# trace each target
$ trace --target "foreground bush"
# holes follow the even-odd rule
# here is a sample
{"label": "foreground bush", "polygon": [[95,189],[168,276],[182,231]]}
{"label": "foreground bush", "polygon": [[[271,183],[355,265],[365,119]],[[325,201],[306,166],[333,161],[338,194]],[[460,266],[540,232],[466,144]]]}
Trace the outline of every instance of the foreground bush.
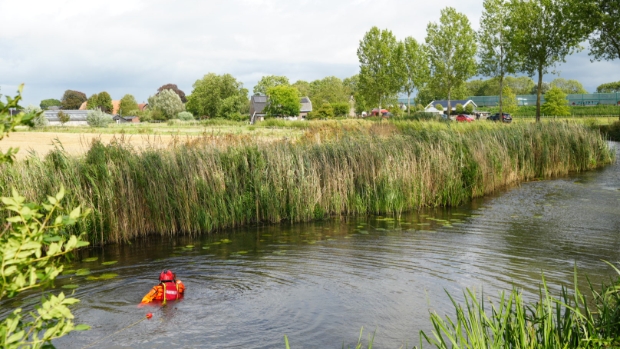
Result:
{"label": "foreground bush", "polygon": [[14,186],[32,200],[41,199],[61,182],[70,191],[72,204],[90,208],[94,211],[87,225],[91,241],[101,243],[124,241],[150,234],[195,234],[260,222],[307,221],[333,215],[398,214],[426,206],[454,206],[524,180],[544,178],[597,168],[612,161],[613,155],[601,135],[581,125],[559,123],[500,125],[485,123],[467,126],[444,123],[401,122],[364,124],[354,131],[339,128],[337,123],[307,130],[301,140],[214,147],[213,140],[196,141],[164,150],[136,151],[120,142],[106,146],[96,142],[84,158],[70,158],[57,149],[43,160],[31,159],[14,167],[0,169],[0,189]]}
{"label": "foreground bush", "polygon": [[[75,330],[84,330],[89,328],[85,325],[74,325],[73,316],[68,306],[80,301],[74,298],[66,298],[63,292],[57,295],[47,294],[42,297],[41,303],[34,306],[36,312],[23,313],[21,308],[12,309],[8,312],[3,302],[27,290],[40,289],[51,286],[56,277],[63,271],[61,257],[72,253],[76,249],[89,244],[69,231],[77,221],[83,219],[89,212],[82,212],[79,207],[68,212],[60,205],[65,195],[62,186],[60,192],[48,197],[41,204],[28,202],[13,189],[10,197],[1,197],[0,212],[7,218],[0,220],[0,302],[2,313],[0,320],[0,348],[6,349],[29,348],[53,348],[51,341]],[[19,108],[18,102],[21,98],[21,85],[16,98],[7,97],[7,104],[0,107],[0,139],[20,125],[32,125],[31,121],[41,116],[42,112],[21,113],[14,117],[9,114],[9,108]],[[17,149],[10,149],[7,153],[0,153],[0,163],[10,163]]]}
{"label": "foreground bush", "polygon": [[184,111],[179,113],[178,114],[177,118],[183,121],[194,121],[195,119],[191,112]]}

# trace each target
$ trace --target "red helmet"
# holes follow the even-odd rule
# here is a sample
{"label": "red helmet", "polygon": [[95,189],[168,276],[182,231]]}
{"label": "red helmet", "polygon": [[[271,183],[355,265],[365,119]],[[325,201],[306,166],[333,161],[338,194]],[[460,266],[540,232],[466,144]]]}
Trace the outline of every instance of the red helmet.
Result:
{"label": "red helmet", "polygon": [[159,280],[160,282],[164,282],[168,281],[169,282],[173,282],[175,277],[174,273],[173,273],[169,270],[165,270],[167,271],[163,271],[160,273]]}

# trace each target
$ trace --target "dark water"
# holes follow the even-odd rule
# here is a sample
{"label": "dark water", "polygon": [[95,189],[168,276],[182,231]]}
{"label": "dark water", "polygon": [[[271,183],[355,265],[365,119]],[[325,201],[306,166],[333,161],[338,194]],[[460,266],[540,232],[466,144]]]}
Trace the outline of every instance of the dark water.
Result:
{"label": "dark water", "polygon": [[[153,318],[94,344],[95,348],[157,348],[171,345],[181,348],[284,348],[283,336],[287,334],[294,348],[340,348],[342,344],[354,346],[363,326],[365,339],[375,332],[375,348],[410,347],[419,343],[419,330],[430,331],[429,310],[452,315],[452,308],[444,290],[458,297],[467,286],[494,297],[498,291],[519,287],[532,299],[538,291],[542,273],[554,292],[563,284],[570,286],[575,264],[581,276],[588,275],[595,284],[613,275],[613,270],[601,261],[620,261],[620,166],[616,164],[605,169],[554,180],[529,183],[455,209],[445,209],[407,215],[396,219],[389,217],[366,217],[288,226],[255,227],[221,234],[216,237],[164,239],[87,251],[83,258],[98,257],[97,261],[76,263],[66,269],[89,268],[91,276],[64,275],[56,286],[78,284],[74,296],[82,300],[74,309],[77,322],[91,324],[92,330],[72,334],[54,342],[60,348],[81,348],[140,320],[148,311],[153,312]],[[157,281],[157,274],[164,268],[171,268],[187,286],[185,299],[164,307],[137,308],[141,298]],[[91,280],[105,273],[114,273],[119,275],[109,280]],[[107,261],[119,261],[112,265],[101,265]]]}

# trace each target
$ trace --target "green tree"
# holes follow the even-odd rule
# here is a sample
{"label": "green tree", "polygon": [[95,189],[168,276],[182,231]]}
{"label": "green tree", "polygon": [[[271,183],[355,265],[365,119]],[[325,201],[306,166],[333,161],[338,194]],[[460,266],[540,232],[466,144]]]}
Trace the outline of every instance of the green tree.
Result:
{"label": "green tree", "polygon": [[322,104],[327,103],[333,104],[336,103],[345,103],[350,99],[350,94],[348,90],[340,79],[331,75],[330,77],[326,77],[320,80],[316,80],[310,83],[310,92],[309,96],[313,104],[313,107],[320,108]]}
{"label": "green tree", "polygon": [[158,88],[158,93],[159,93],[164,90],[171,90],[175,92],[179,97],[183,103],[187,103],[187,99],[185,93],[176,86],[178,85],[169,83]]}
{"label": "green tree", "polygon": [[620,23],[620,2],[616,0],[583,0],[576,3],[577,6],[573,12],[580,15],[585,26],[592,31],[589,42],[590,44],[590,54],[596,60],[615,60],[620,58],[620,26],[617,25]]}
{"label": "green tree", "polygon": [[86,105],[88,110],[93,110],[98,109],[98,94],[95,93],[89,97],[87,101],[87,105]]}
{"label": "green tree", "polygon": [[300,96],[310,96],[310,83],[306,81],[301,80],[297,80],[292,86],[298,89]]}
{"label": "green tree", "polygon": [[468,96],[486,96],[485,91],[485,89],[488,83],[488,80],[477,79],[475,80],[471,80],[466,82],[465,85],[467,89],[468,93]]}
{"label": "green tree", "polygon": [[221,118],[228,118],[232,115],[237,113],[244,112],[247,108],[248,94],[248,90],[244,88],[242,83],[238,81],[230,74],[219,75],[210,73],[194,83],[192,92],[188,99],[187,106],[187,110],[198,117]]}
{"label": "green tree", "polygon": [[301,107],[299,91],[294,87],[283,85],[271,87],[267,90],[268,102],[267,106],[265,109],[268,116],[298,116],[300,113]]}
{"label": "green tree", "polygon": [[364,37],[360,42],[357,53],[360,64],[360,69],[358,87],[363,100],[369,105],[378,105],[380,111],[382,106],[389,99],[394,99],[397,94],[402,88],[402,81],[401,62],[403,54],[403,47],[398,42],[390,30],[380,30],[375,26],[366,33]]}
{"label": "green tree", "polygon": [[134,96],[130,94],[125,94],[120,101],[119,108],[119,114],[122,115],[129,115],[138,111],[139,109],[138,104]]}
{"label": "green tree", "polygon": [[551,88],[551,87],[550,83],[546,82],[542,82],[539,89],[539,86],[535,84],[529,93],[535,95],[540,91],[541,95],[543,95],[547,93]]}
{"label": "green tree", "polygon": [[504,105],[503,112],[507,113],[512,114],[517,111],[517,99],[516,95],[509,86],[504,86],[503,91],[504,101]]}
{"label": "green tree", "polygon": [[[40,102],[40,106],[43,110],[47,110],[48,108],[53,106],[55,107],[59,107],[62,105],[60,100],[54,99],[45,99]],[[0,96],[1,98],[1,94]]]}
{"label": "green tree", "polygon": [[459,88],[465,89],[464,82],[476,73],[476,63],[475,58],[477,47],[475,38],[476,34],[470,25],[468,18],[464,14],[457,12],[454,8],[448,7],[441,11],[440,24],[434,23],[428,23],[426,42],[430,61],[431,73],[431,83],[433,87],[447,96],[448,104],[448,113],[451,114],[451,99],[453,95],[453,91]]}
{"label": "green tree", "polygon": [[479,43],[479,50],[478,55],[480,59],[478,69],[480,74],[496,78],[499,83],[499,103],[499,110],[500,116],[503,112],[503,94],[504,80],[507,74],[514,74],[517,70],[519,65],[517,53],[512,47],[512,41],[508,40],[509,34],[509,21],[511,16],[510,12],[509,0],[484,0],[483,6],[484,8],[480,23],[481,27],[478,33]]}
{"label": "green tree", "polygon": [[473,114],[474,112],[474,107],[472,103],[470,103],[465,106],[465,112],[469,115]]}
{"label": "green tree", "polygon": [[406,37],[403,43],[404,47],[404,54],[402,62],[404,70],[403,81],[403,90],[407,95],[408,99],[407,104],[408,115],[410,115],[411,103],[411,96],[416,90],[418,91],[424,87],[428,80],[430,75],[429,64],[428,59],[424,45],[418,43],[413,37]]}
{"label": "green tree", "polygon": [[438,103],[438,104],[435,105],[435,109],[439,110],[437,111],[443,112],[444,109],[442,105]]}
{"label": "green tree", "polygon": [[82,92],[71,90],[66,90],[63,95],[61,101],[61,105],[62,109],[69,110],[78,110],[83,102],[87,101],[86,95]]}
{"label": "green tree", "polygon": [[[487,80],[471,80],[465,83],[468,92],[468,96],[499,96],[499,82],[497,78],[491,78]],[[513,91],[515,93],[519,95],[524,95],[531,94],[532,89],[536,89],[536,85],[532,79],[526,76],[517,77],[509,76],[504,77],[504,85],[510,87]]]}
{"label": "green tree", "polygon": [[620,81],[616,82],[614,82],[602,84],[597,87],[597,93],[611,93],[620,92]]}
{"label": "green tree", "polygon": [[[80,238],[66,232],[79,220],[84,219],[89,211],[82,212],[79,207],[69,212],[61,206],[65,190],[61,187],[60,192],[54,196],[48,196],[48,201],[42,204],[28,203],[13,189],[11,197],[3,197],[0,209],[9,212],[9,218],[2,222],[3,229],[0,235],[0,293],[0,303],[26,290],[44,289],[52,285],[54,280],[63,270],[61,257],[70,254],[76,249],[89,244]],[[64,292],[57,295],[48,294],[43,297],[40,304],[35,305],[35,311],[24,314],[21,308],[17,308],[0,318],[0,347],[8,349],[27,348],[52,348],[52,340],[63,336],[75,330],[86,330],[88,326],[74,324],[69,306],[80,300],[65,297]],[[0,109],[0,139],[20,125],[31,125],[32,120],[38,115],[34,113],[21,113],[16,116],[10,116],[9,108],[18,108],[21,97],[22,85],[15,98],[7,98],[7,104]],[[0,162],[10,162],[18,149],[10,149],[6,154],[0,153]]]}
{"label": "green tree", "polygon": [[578,49],[580,42],[584,40],[588,33],[587,28],[579,21],[575,20],[573,10],[575,3],[582,0],[539,0],[533,1],[511,0],[511,28],[509,39],[520,58],[522,65],[521,69],[531,76],[538,75],[538,82],[536,116],[536,121],[540,122],[543,75],[558,63],[565,61],[565,57]]}
{"label": "green tree", "polygon": [[560,88],[556,87],[552,87],[545,95],[545,102],[542,106],[542,111],[545,115],[552,116],[570,116],[570,109],[568,105],[568,100],[566,99],[566,95]]}
{"label": "green tree", "polygon": [[555,78],[550,84],[551,87],[556,87],[562,90],[566,94],[586,94],[588,93],[580,82],[576,80],[572,79],[568,80],[561,78]]}
{"label": "green tree", "polygon": [[[185,107],[180,98],[173,90],[163,90],[156,95],[149,97],[148,102],[151,109],[159,111],[163,116],[167,120],[172,119],[177,117],[178,113],[185,111]],[[155,116],[152,117],[155,119]]]}
{"label": "green tree", "polygon": [[287,77],[283,76],[268,75],[261,78],[253,90],[253,95],[266,95],[269,88],[277,86],[288,86],[290,85],[289,81]]}
{"label": "green tree", "polygon": [[113,112],[113,108],[112,99],[109,93],[105,91],[101,92],[97,95],[97,105],[98,109],[99,109],[105,113],[111,114]]}
{"label": "green tree", "polygon": [[535,82],[529,77],[525,76],[516,77],[508,76],[506,79],[506,85],[510,87],[516,95],[524,95],[529,94],[532,88],[536,86]]}

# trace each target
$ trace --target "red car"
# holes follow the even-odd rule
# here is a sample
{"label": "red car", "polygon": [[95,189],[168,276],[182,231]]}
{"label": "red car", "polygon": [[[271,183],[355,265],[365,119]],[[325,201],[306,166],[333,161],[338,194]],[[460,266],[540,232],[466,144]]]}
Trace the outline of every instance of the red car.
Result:
{"label": "red car", "polygon": [[472,116],[467,115],[463,114],[461,114],[457,116],[456,119],[457,122],[471,122],[475,120]]}

